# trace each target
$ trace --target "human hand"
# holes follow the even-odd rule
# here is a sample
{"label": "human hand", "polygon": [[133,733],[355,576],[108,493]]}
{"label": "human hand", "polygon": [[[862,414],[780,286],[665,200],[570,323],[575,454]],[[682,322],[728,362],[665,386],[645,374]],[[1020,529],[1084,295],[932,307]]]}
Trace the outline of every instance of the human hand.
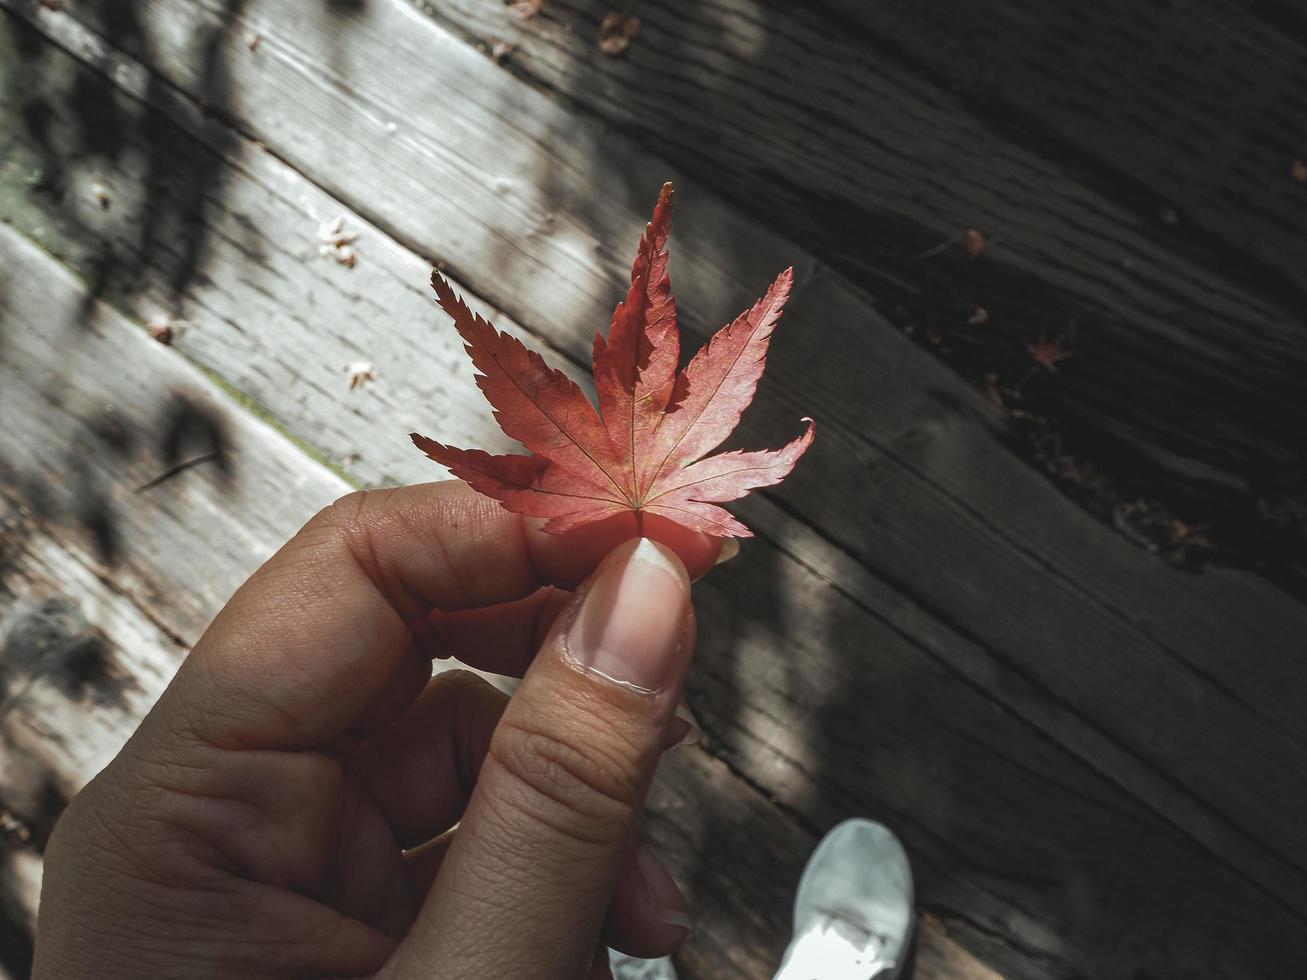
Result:
{"label": "human hand", "polygon": [[[34,972],[36,980],[133,977],[575,978],[608,976],[604,944],[647,957],[674,951],[689,933],[684,901],[668,874],[641,844],[635,825],[657,759],[686,729],[673,715],[695,640],[688,580],[711,567],[721,543],[654,521],[645,530],[668,545],[622,540],[630,531],[598,524],[563,536],[546,535],[457,482],[349,495],[319,514],[239,589],[193,650],[164,694],[116,759],[75,798],[55,829],[47,849]],[[469,671],[431,675],[431,657],[450,655],[480,669],[526,677],[511,701]]]}

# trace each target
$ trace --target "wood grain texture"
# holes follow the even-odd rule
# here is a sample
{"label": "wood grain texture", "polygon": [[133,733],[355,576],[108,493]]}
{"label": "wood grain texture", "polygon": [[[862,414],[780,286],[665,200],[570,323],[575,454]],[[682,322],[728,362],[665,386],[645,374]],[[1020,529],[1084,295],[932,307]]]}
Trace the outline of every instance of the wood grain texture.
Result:
{"label": "wood grain texture", "polygon": [[1091,179],[1149,212],[1168,205],[1179,211],[1180,240],[1203,243],[1223,274],[1242,280],[1257,292],[1280,292],[1291,309],[1305,300],[1300,272],[1307,261],[1307,192],[1292,178],[1291,161],[1304,153],[1303,132],[1307,125],[1307,19],[1289,4],[1201,0],[1181,6],[1113,0],[1088,7],[1023,0],[986,9],[950,0],[913,4],[866,4],[851,0],[828,0],[823,10],[867,42],[926,72],[988,124],[1003,128],[1013,140],[1043,143],[1048,153],[1087,168]]}
{"label": "wood grain texture", "polygon": [[[0,438],[0,459],[10,461],[0,485],[5,548],[0,573],[0,684],[0,803],[25,826],[31,841],[2,848],[4,924],[29,931],[35,919],[40,849],[64,804],[117,752],[231,589],[317,508],[348,487],[233,403],[176,354],[155,343],[137,326],[103,305],[84,306],[85,289],[59,264],[8,228],[0,228],[0,254],[8,271],[4,321],[23,336],[8,346],[0,375],[0,408],[8,419],[41,400],[43,393],[23,390],[20,379],[79,378],[78,405],[61,404],[32,423],[46,430],[9,432]],[[695,880],[705,939],[683,953],[686,976],[751,977],[767,974],[786,941],[789,900],[795,878],[816,838],[700,749],[676,753],[651,802],[651,835],[674,869]],[[121,533],[121,545],[110,561],[75,513],[63,508],[40,480],[42,447],[64,428],[103,427],[105,417],[125,422],[150,416],[160,389],[187,390],[227,424],[230,480],[207,480],[200,469],[180,475],[153,497],[132,492],[150,467],[146,444],[124,453],[123,428],[115,445],[82,447]],[[933,980],[964,975],[981,980],[991,975],[934,924],[922,930],[919,976]],[[704,850],[706,811],[697,804],[707,793],[716,801],[712,818],[729,817],[751,832]],[[726,897],[760,889],[759,866],[772,869],[765,883],[771,899],[745,915]],[[185,554],[203,554],[208,589],[187,577]],[[17,473],[11,461],[36,457],[37,467]],[[273,484],[282,487],[280,506],[264,506]],[[102,365],[100,371],[76,370],[78,363]]]}
{"label": "wood grain texture", "polygon": [[[638,5],[642,32],[622,59],[604,56],[595,43],[603,0],[561,0],[528,21],[494,0],[451,0],[422,7],[487,51],[507,43],[503,68],[558,96],[782,230],[868,291],[877,307],[980,386],[993,373],[1035,420],[1027,448],[1070,493],[1112,520],[1129,524],[1131,496],[1157,497],[1189,523],[1209,524],[1231,560],[1259,564],[1302,592],[1307,516],[1307,405],[1298,392],[1307,354],[1304,331],[1307,188],[1288,172],[1307,122],[1305,45],[1230,2],[1050,4],[1024,0],[994,8],[955,2],[794,4],[775,0],[694,0]],[[1026,347],[1041,337],[1064,338],[1076,354],[1052,375],[1034,369]],[[973,261],[959,242],[962,228],[978,228],[994,246]]]}
{"label": "wood grain texture", "polygon": [[[1127,926],[1168,945],[1127,951],[1140,970],[1183,961],[1214,976],[1295,953],[1284,910],[1243,885],[1188,841],[1192,836],[1294,906],[1299,872],[1263,849],[1261,831],[1298,846],[1286,811],[1264,812],[1255,785],[1220,786],[1265,747],[1272,762],[1249,774],[1296,798],[1292,775],[1301,733],[1287,693],[1302,683],[1288,640],[1301,612],[1244,576],[1217,573],[1186,580],[1107,535],[993,445],[994,423],[981,402],[894,333],[838,275],[819,272],[782,329],[783,349],[754,434],[773,433],[819,396],[835,445],[799,493],[753,504],[744,516],[766,532],[734,585],[708,585],[703,597],[723,632],[701,657],[695,700],[722,756],[744,777],[784,802],[813,831],[850,812],[888,814],[922,860],[923,895],[965,938],[1014,975],[1045,976],[1101,971]],[[240,79],[241,126],[263,125],[280,103],[283,126],[249,129],[329,187],[338,181],[364,234],[356,270],[311,261],[315,245],[271,262],[214,244],[253,213],[268,240],[302,242],[313,186],[164,90],[143,93],[203,142],[176,156],[166,124],[146,123],[159,173],[199,166],[212,177],[200,202],[206,263],[183,280],[175,312],[198,322],[178,346],[245,388],[294,431],[339,460],[365,444],[355,470],[365,478],[418,478],[430,471],[418,456],[379,467],[392,451],[384,399],[414,406],[412,356],[441,336],[420,287],[391,288],[380,326],[364,299],[328,282],[368,270],[403,281],[423,261],[387,239],[386,230],[408,237],[427,256],[461,243],[475,253],[468,280],[569,356],[578,357],[591,325],[602,323],[647,201],[567,211],[563,236],[532,232],[535,210],[498,212],[494,180],[472,178],[446,198],[434,176],[411,208],[386,185],[396,172],[364,182],[353,168],[391,168],[414,175],[486,174],[539,153],[565,176],[568,146],[532,138],[566,119],[461,46],[413,26],[411,54],[449,74],[430,83],[468,86],[503,105],[487,122],[472,95],[453,144],[407,138],[370,157],[369,137],[390,132],[362,109],[381,97],[331,99],[331,86],[294,79],[329,77],[327,38],[360,62],[381,36],[403,74],[403,13],[382,4],[368,35],[297,24],[294,45],[324,44]],[[742,284],[804,254],[697,193],[681,220],[673,269],[696,331],[753,298]],[[1246,945],[1199,933],[1193,895],[1237,895],[1250,911]],[[339,351],[391,351],[395,368],[345,402],[325,379],[340,377]],[[333,347],[319,323],[277,312],[282,288],[295,311],[316,295],[353,346]],[[852,350],[839,365],[802,340],[833,323]],[[325,148],[338,130],[360,139],[341,165]],[[490,428],[475,402],[439,423]],[[277,287],[254,320],[240,314],[256,288]],[[715,849],[739,831],[707,814]],[[160,280],[166,258],[141,262],[142,280]],[[291,41],[271,30],[257,51],[283,51]],[[662,170],[632,151],[612,166]],[[167,11],[151,22],[151,38],[173,36]],[[579,200],[588,173],[580,164],[565,186]],[[1235,734],[1193,730],[1214,718],[1232,722]],[[581,262],[567,246],[583,239],[599,259]],[[321,392],[305,392],[290,369],[319,380]],[[185,252],[161,232],[156,256]],[[369,226],[360,215],[381,213],[398,227]],[[46,225],[63,204],[28,212]],[[287,93],[319,112],[288,112]],[[147,251],[124,236],[124,261]],[[1200,659],[1197,670],[1176,668],[1179,654]],[[1266,662],[1245,672],[1247,647]],[[274,313],[285,330],[258,329]],[[765,914],[784,923],[778,898]],[[68,253],[81,269],[95,256]],[[1130,856],[1103,868],[1102,854]],[[231,27],[231,59],[243,28]],[[993,867],[973,857],[1002,854]],[[443,365],[429,384],[447,383]]]}

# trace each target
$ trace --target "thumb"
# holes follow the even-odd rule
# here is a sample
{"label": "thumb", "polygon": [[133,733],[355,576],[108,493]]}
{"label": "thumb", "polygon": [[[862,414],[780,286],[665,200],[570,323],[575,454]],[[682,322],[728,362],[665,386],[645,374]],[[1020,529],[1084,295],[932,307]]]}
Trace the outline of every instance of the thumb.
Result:
{"label": "thumb", "polygon": [[667,736],[689,663],[695,633],[686,569],[671,550],[642,537],[619,545],[599,566],[559,618],[502,717],[463,818],[422,911],[392,964],[400,977],[417,976],[434,969],[443,977],[578,978],[588,970],[645,795]]}

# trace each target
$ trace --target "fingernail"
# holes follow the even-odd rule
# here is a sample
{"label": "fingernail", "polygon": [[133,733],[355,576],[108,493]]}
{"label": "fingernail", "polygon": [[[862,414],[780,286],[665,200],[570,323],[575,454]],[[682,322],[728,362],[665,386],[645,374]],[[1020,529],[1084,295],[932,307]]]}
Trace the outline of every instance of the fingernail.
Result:
{"label": "fingernail", "polygon": [[684,928],[688,932],[694,929],[684,897],[674,880],[648,845],[641,844],[636,853],[637,864],[653,904],[656,917],[663,923]]}
{"label": "fingernail", "polygon": [[740,548],[738,539],[734,538],[726,538],[715,562],[714,567],[731,560],[739,554]]}
{"label": "fingernail", "polygon": [[602,562],[583,591],[579,607],[565,634],[564,653],[582,668],[615,683],[643,693],[655,693],[671,680],[678,669],[690,607],[688,576],[682,564],[672,551],[643,537],[623,543]]}

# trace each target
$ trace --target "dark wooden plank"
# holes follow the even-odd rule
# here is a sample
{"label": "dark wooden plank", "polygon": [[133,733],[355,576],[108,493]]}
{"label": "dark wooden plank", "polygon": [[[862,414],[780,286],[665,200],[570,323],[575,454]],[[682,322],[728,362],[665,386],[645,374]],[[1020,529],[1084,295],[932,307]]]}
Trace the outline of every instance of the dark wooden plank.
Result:
{"label": "dark wooden plank", "polygon": [[[826,812],[833,800],[851,800],[850,805],[862,808],[883,807],[879,812],[894,812],[896,798],[910,800],[911,818],[920,812],[931,822],[932,832],[922,834],[918,845],[924,852],[947,856],[935,858],[943,865],[947,865],[960,841],[987,845],[977,849],[996,854],[994,842],[972,837],[977,826],[985,826],[985,821],[993,819],[993,814],[979,810],[967,814],[960,822],[969,829],[964,831],[947,823],[939,824],[940,816],[932,811],[937,801],[928,794],[922,796],[909,782],[909,773],[899,772],[893,780],[884,778],[896,774],[860,768],[839,773],[834,765],[816,781],[802,764],[807,752],[807,740],[820,745],[822,740],[812,736],[812,719],[822,717],[823,707],[831,690],[848,690],[860,697],[869,680],[856,673],[851,677],[859,683],[852,683],[849,675],[843,673],[848,667],[828,664],[830,650],[837,650],[846,658],[849,650],[857,650],[864,644],[867,648],[902,647],[902,639],[892,640],[880,628],[872,629],[859,618],[860,627],[837,631],[838,642],[833,641],[829,647],[809,649],[821,668],[813,673],[837,677],[830,690],[823,688],[820,693],[806,694],[791,705],[785,698],[785,684],[775,678],[785,676],[782,666],[790,661],[796,623],[804,623],[807,613],[802,602],[795,602],[792,612],[783,615],[778,611],[790,607],[779,601],[775,603],[780,620],[766,645],[772,652],[766,654],[766,662],[777,665],[760,671],[761,680],[742,694],[735,693],[724,683],[713,688],[707,707],[714,710],[713,720],[708,723],[719,732],[724,743],[723,750],[732,754],[733,761],[769,791],[779,790],[802,811]],[[1009,471],[1001,468],[1005,457],[993,455],[986,450],[987,440],[985,427],[976,421],[974,402],[967,402],[965,394],[950,396],[958,400],[945,413],[939,413],[936,405],[936,421],[930,430],[927,445],[936,446],[935,450],[906,453],[913,465],[904,471],[910,474],[916,469],[924,469],[935,479],[945,480],[946,485],[956,484],[956,494],[961,494],[972,483],[977,483],[976,474],[986,475],[1000,485],[992,497],[982,502],[996,514],[1005,528],[1014,521],[1022,533],[1029,532],[1041,558],[1046,554],[1054,555],[1068,543],[1080,545],[1079,552],[1072,548],[1072,553],[1080,554],[1088,548],[1095,556],[1096,563],[1104,553],[1113,559],[1107,565],[1107,573],[1098,578],[1103,569],[1096,567],[1089,571],[1079,570],[1080,575],[1088,574],[1093,578],[1095,592],[1107,587],[1120,592],[1145,586],[1155,592],[1139,597],[1144,609],[1153,610],[1153,600],[1159,596],[1170,602],[1180,595],[1185,613],[1202,610],[1207,601],[1216,602],[1218,608],[1206,614],[1219,626],[1221,618],[1228,612],[1232,601],[1228,595],[1221,599],[1221,593],[1246,594],[1254,604],[1263,602],[1261,594],[1237,575],[1213,584],[1210,579],[1199,585],[1184,583],[1184,588],[1161,566],[1139,564],[1140,557],[1127,550],[1113,551],[1110,547],[1104,551],[1096,530],[1087,530],[1082,517],[1060,502],[1051,507],[1039,494],[1040,483],[1031,479],[1031,506],[1037,509],[1035,515],[1029,515],[1029,524],[1023,515],[1014,516],[1005,512],[1004,492],[1011,494],[1014,489],[1009,481],[1015,479]],[[1150,766],[1144,763],[1142,770],[1146,778],[1137,785],[1127,771],[1132,757],[1127,753],[1123,759],[1119,751],[1114,755],[1111,740],[1091,746],[1084,739],[1093,734],[1094,728],[1075,728],[1083,720],[1067,710],[1066,702],[1047,698],[1047,691],[1035,688],[1031,699],[1031,689],[1021,672],[1015,672],[994,658],[994,650],[957,636],[948,627],[941,624],[918,606],[881,584],[879,596],[874,594],[875,583],[857,579],[858,569],[841,565],[838,560],[838,550],[803,528],[787,522],[786,517],[763,503],[758,505],[757,513],[764,518],[757,523],[767,528],[773,538],[792,545],[802,561],[811,564],[818,561],[822,567],[830,569],[835,590],[844,589],[853,593],[858,601],[872,604],[873,616],[883,617],[897,628],[907,628],[917,644],[925,641],[930,654],[941,658],[956,671],[960,663],[968,662],[970,673],[989,690],[993,691],[1026,719],[1037,718],[1041,728],[1056,731],[1060,740],[1072,743],[1078,755],[1094,759],[1097,765],[1107,767],[1114,778],[1131,786],[1132,790],[1155,806],[1161,801],[1165,803],[1164,812],[1174,814],[1178,805],[1166,795],[1166,784],[1157,782],[1155,771],[1149,776]],[[889,363],[873,380],[885,386],[874,395],[879,401],[867,405],[865,395],[861,400],[854,394],[848,404],[862,406],[870,413],[874,413],[882,432],[894,443],[893,436],[912,426],[923,407],[932,405],[931,399],[923,399],[921,389],[937,379],[942,391],[948,391],[949,378],[912,351],[874,319],[867,320],[866,308],[859,308],[857,296],[850,294],[837,277],[822,279],[822,290],[807,293],[808,301],[817,304],[815,313],[810,310],[806,315],[812,319],[802,322],[821,322],[823,314],[829,315],[830,322],[868,322],[870,329],[877,331],[874,340],[887,346],[888,352],[884,356]],[[957,915],[977,915],[980,926],[993,928],[998,924],[996,931],[1005,934],[1015,931],[1040,937],[1040,945],[1035,946],[1035,954],[1023,953],[1026,969],[1038,975],[1037,969],[1030,963],[1039,963],[1038,954],[1049,949],[1057,950],[1054,961],[1061,964],[1074,963],[1081,956],[1092,958],[1094,943],[1102,945],[1104,937],[1123,920],[1100,923],[1075,922],[1072,930],[1077,938],[1068,943],[1056,942],[1051,938],[1059,932],[1050,922],[1062,924],[1065,918],[1064,906],[1046,909],[1041,908],[1030,918],[1023,918],[1029,905],[1038,905],[1047,899],[1032,900],[1030,893],[1023,893],[1023,889],[1032,888],[1028,883],[1003,883],[1000,892],[1007,888],[1007,894],[996,901],[993,894],[978,896],[963,886],[971,872],[959,873],[955,870],[940,873],[938,879],[932,879],[932,890],[939,908],[953,909]],[[991,758],[977,748],[955,750],[953,741],[934,742],[942,730],[933,720],[937,716],[933,715],[916,720],[917,727],[903,733],[900,749],[888,750],[892,756],[896,752],[907,758],[913,758],[923,740],[923,733],[930,733],[929,759],[965,758],[969,761],[962,766],[973,781],[965,784],[956,791],[956,795],[964,797],[974,796],[990,775],[979,760]],[[589,301],[586,293],[576,294],[579,286],[565,275],[560,275],[554,283],[542,282],[537,292],[523,287],[523,299],[516,301],[520,307],[528,309],[538,301],[542,309],[550,309],[551,302],[564,322],[592,322],[601,319],[604,300]],[[1068,807],[1083,808],[1083,794],[1092,792],[1072,781],[1077,791],[1046,805],[1032,807],[1024,795],[997,808],[1010,820],[1013,813],[1021,814],[1020,834],[1013,833],[1011,825],[1005,827],[1009,849],[1015,840],[1025,844],[1033,827],[1057,826],[1066,823],[1063,809]],[[789,580],[788,575],[801,584],[805,577],[794,571],[793,558],[783,551],[775,552],[769,548],[760,552],[757,560],[765,564],[778,563],[781,571],[765,570],[759,582],[751,581],[728,601],[723,602],[723,609],[748,608],[750,603],[757,603],[757,593],[768,594],[767,589],[777,589],[776,582]],[[461,237],[473,248],[488,249],[491,255],[495,254],[497,242],[510,240],[510,215],[505,217],[502,224],[483,239],[476,231],[475,217],[458,219],[459,208],[441,215],[450,219],[438,234]],[[897,544],[892,536],[887,541],[896,549],[893,554],[877,559],[883,574],[896,574],[895,563],[911,553],[913,545],[920,546],[919,530],[915,542],[909,541],[912,529],[927,526],[928,507],[918,503],[919,511],[909,511],[903,526],[896,531],[886,528],[885,533],[903,535],[903,544]],[[948,702],[939,716],[954,719],[962,718],[960,730],[974,739],[977,732],[988,732],[992,710],[984,700],[969,703],[972,707],[962,709]],[[714,254],[711,247],[705,252],[700,245],[698,255],[692,246],[678,250],[679,262],[684,262],[686,254],[703,260],[700,268],[691,265],[691,276],[681,276],[679,264],[676,271],[680,280],[691,279],[694,285],[709,285],[713,277],[720,274],[722,263]],[[566,258],[577,238],[570,234],[560,243],[545,236],[537,243],[528,238],[525,247],[537,248],[540,253],[556,257],[564,270],[575,275],[583,275],[585,270],[567,264]],[[1220,836],[1229,830],[1205,825],[1201,819],[1187,812],[1183,818],[1184,829],[1206,841],[1220,840],[1220,852],[1227,854],[1236,853],[1238,849]],[[703,240],[713,241],[713,234],[729,241],[740,224],[729,212],[716,211],[710,215],[718,224],[715,233],[711,222],[703,229],[682,230],[688,243],[694,234],[703,232]],[[810,371],[823,382],[829,381],[834,386],[830,404],[837,404],[839,398],[849,396],[849,381],[841,381],[830,373],[829,367],[817,371],[811,360],[812,351],[792,350],[787,356],[796,357],[801,364],[806,356],[805,369]],[[1038,740],[1031,743],[1030,729],[1012,722],[1010,758],[1018,760],[1043,751]],[[295,416],[295,391],[278,392],[274,386],[266,386],[258,390],[258,396],[266,401],[283,397],[287,400],[278,402],[278,414],[289,419]],[[1139,834],[1127,820],[1111,832],[1101,832],[1093,839],[1103,842],[1103,847],[1133,839]],[[531,118],[542,118],[547,125],[558,121],[548,115],[541,103],[526,98],[522,117],[514,116],[515,124],[528,126]],[[233,330],[228,336],[226,345],[215,344],[214,349],[228,345],[233,351],[231,364],[246,358],[256,362],[259,346],[237,347],[239,333]],[[1061,854],[1069,869],[1086,860],[1078,845],[1073,846],[1063,842],[1049,847]],[[617,240],[630,229],[594,224],[593,230],[602,232],[606,239],[612,238],[612,250],[625,252],[630,243]],[[1126,658],[1136,652],[1132,645],[1141,642],[1137,633],[1118,650],[1106,644],[1101,652],[1104,656],[1117,658],[1124,665]],[[573,352],[581,346],[582,338],[563,330],[553,329],[549,335],[556,342]],[[903,497],[908,507],[914,494],[919,494],[922,484],[918,477],[917,482],[903,483],[889,495],[894,498]],[[934,568],[926,575],[923,556],[918,555],[914,560],[921,571],[911,571],[918,583],[924,585],[937,581],[939,570]],[[377,195],[366,202],[369,207],[381,208],[399,216],[401,210],[398,204],[385,198],[384,193],[378,189]],[[1078,649],[1092,653],[1095,649],[1095,640],[1110,639],[1116,634],[1099,632],[1088,638],[1072,638],[1081,645]],[[1084,668],[1085,673],[1075,679],[1075,684],[1084,684],[1084,679],[1104,685],[1106,679],[1093,675],[1102,665],[1087,663]],[[982,621],[987,629],[1011,629],[1010,625],[998,622],[1007,610],[994,610]],[[454,71],[463,71],[469,64],[459,59],[457,51],[442,48],[440,52],[449,54],[449,68]],[[968,562],[987,561],[984,549],[977,549],[973,555],[962,552],[949,558]],[[1046,527],[1035,517],[1044,518],[1051,514],[1066,516],[1066,527]],[[1175,719],[1164,718],[1157,722],[1163,735],[1173,731],[1185,720],[1183,716]],[[883,467],[891,470],[891,477],[906,479],[895,474],[904,461],[888,454],[882,462]],[[958,469],[957,444],[974,444],[974,458],[960,457],[964,466]],[[910,642],[910,649],[902,654],[905,665],[918,662],[923,653]],[[933,498],[925,503],[947,509],[956,507],[957,503],[946,495],[941,498]],[[600,267],[615,280],[620,274],[620,260],[614,259]],[[937,597],[927,590],[917,598],[926,601],[926,609],[938,613]],[[637,228],[639,218],[633,204],[618,224],[629,224]],[[1066,766],[1067,762],[1055,753],[1047,768],[1049,772],[1055,773]],[[1261,624],[1270,637],[1283,636],[1278,631],[1283,624],[1272,621]],[[762,252],[784,253],[783,243],[770,243],[763,241],[760,247]],[[504,128],[494,131],[501,144],[497,148],[503,153],[518,152],[513,145],[503,146]],[[971,564],[969,575],[962,576],[962,581],[993,572],[986,564],[982,573]],[[1019,917],[1026,924],[1015,930],[1011,927],[1014,906],[1022,910]],[[1036,641],[1013,641],[1017,654],[1028,655],[1034,650],[1019,649],[1028,642],[1033,649]],[[1272,704],[1276,701],[1268,688],[1256,688],[1258,697]],[[477,142],[474,146],[476,153],[489,153],[494,145],[488,140],[484,143]],[[919,433],[915,440],[899,440],[909,449],[923,449]],[[866,520],[865,515],[845,512],[837,514],[839,518],[853,521]],[[1186,947],[1191,941],[1182,930],[1176,942],[1176,948]],[[1076,663],[1073,657],[1058,662],[1057,669],[1068,670]],[[732,283],[739,275],[739,267],[727,268],[726,280]],[[379,431],[391,422],[380,416],[374,418],[374,428]],[[786,406],[783,412],[769,416],[775,427],[779,427],[781,416],[792,410]],[[410,231],[421,224],[418,216],[404,218]],[[204,212],[213,215],[220,215],[221,207],[208,202]],[[1213,766],[1213,772],[1220,772],[1229,760],[1217,757]],[[327,404],[326,398],[313,401],[312,413],[326,411],[319,406]],[[507,287],[487,279],[483,284],[508,293]],[[802,374],[796,371],[788,383],[797,389]],[[1139,572],[1144,568],[1156,570],[1156,578],[1151,580]],[[1076,695],[1078,709],[1081,701],[1092,702],[1093,698],[1081,692]],[[834,613],[816,612],[815,619],[839,618]],[[937,761],[921,767],[927,772],[942,768]],[[1076,878],[1081,888],[1097,887],[1094,882],[1085,882],[1083,878]],[[1025,792],[1040,798],[1044,790],[1041,785],[1038,790],[1028,788]],[[1055,677],[1051,666],[1047,674],[1060,684],[1066,683],[1066,678]],[[549,328],[549,322],[532,313],[532,317],[542,324],[541,329]],[[812,585],[796,589],[796,594],[807,596]],[[1187,893],[1194,886],[1176,882],[1175,886]],[[1166,627],[1185,624],[1179,618],[1165,622]],[[845,786],[843,798],[839,796],[839,791],[829,788],[833,784]],[[1287,660],[1283,668],[1292,676],[1293,662]],[[1210,883],[1209,890],[1218,894],[1223,886]],[[207,291],[211,286],[198,277],[196,283]],[[1038,611],[1038,603],[1028,599],[1030,611]],[[927,677],[921,682],[929,688],[934,681],[934,677]],[[308,426],[314,424],[312,419],[300,418],[299,423]],[[421,311],[414,313],[414,321],[421,327]],[[953,842],[952,849],[941,846],[940,839]],[[1239,624],[1231,623],[1220,628],[1233,631]],[[387,325],[388,329],[403,330],[402,324]],[[1004,585],[1008,597],[1019,593]],[[1120,576],[1122,584],[1113,585],[1112,576]],[[1015,489],[1018,493],[1025,488],[1026,484],[1017,483]],[[1142,892],[1142,883],[1151,879],[1140,877],[1137,881]],[[1202,957],[1211,951],[1202,951],[1195,962],[1202,962]],[[205,297],[213,296],[212,292],[205,291],[196,294]],[[700,330],[703,318],[702,312],[691,315],[699,318]],[[841,476],[846,482],[839,484],[847,494],[847,479]],[[1140,864],[1142,877],[1145,867],[1157,868],[1146,864]],[[365,120],[359,120],[362,131],[366,132]],[[1005,655],[1010,652],[1006,645],[999,649]],[[786,750],[781,752],[776,751],[778,741]],[[1205,702],[1203,710],[1217,710]],[[251,93],[247,92],[245,96],[258,105]],[[380,245],[379,256],[389,254]],[[736,655],[733,651],[727,663],[733,663]],[[790,745],[781,739],[787,731]],[[1122,801],[1120,807],[1126,809],[1132,804]],[[478,131],[473,128],[467,134],[475,137]],[[421,347],[421,343],[409,346],[409,350]],[[948,453],[939,448],[942,444],[949,447]],[[951,792],[940,788],[940,793],[946,796]],[[1103,930],[1097,933],[1092,932],[1094,925]],[[856,726],[848,725],[848,731],[857,731]],[[513,279],[513,284],[524,285],[521,280]],[[610,284],[607,290],[614,296],[615,291]],[[1032,778],[1032,786],[1038,785],[1040,780]],[[1239,955],[1254,956],[1253,952],[1247,951]],[[824,499],[834,499],[832,490]],[[980,602],[980,598],[972,596],[969,601]],[[1016,956],[1009,951],[997,955]],[[749,627],[743,623],[740,628],[747,632]],[[1004,908],[1004,913],[996,913],[995,908]],[[1168,953],[1185,956],[1172,949]],[[380,30],[378,36],[391,36]],[[1028,607],[1022,606],[1019,610],[1024,614]],[[1037,625],[1029,635],[1036,636]],[[1116,790],[1103,790],[1111,796]],[[906,379],[902,376],[905,371],[911,372]],[[1252,589],[1246,593],[1240,593],[1239,589]],[[331,372],[338,372],[340,367],[332,367]],[[364,262],[359,268],[366,268],[366,252]],[[984,704],[984,711],[974,706]],[[971,511],[961,509],[964,516]],[[502,93],[507,102],[509,93]],[[1197,805],[1201,809],[1204,805],[1200,800]],[[275,44],[277,40],[273,39],[266,43]],[[821,471],[830,477],[828,469]],[[797,405],[802,403],[790,396]],[[838,415],[834,424],[840,425]],[[1209,623],[1203,622],[1202,627],[1207,628]],[[1196,631],[1184,635],[1198,635]],[[352,404],[347,410],[356,410]],[[638,206],[643,211],[643,201]],[[959,743],[965,741],[958,735]],[[759,654],[755,659],[764,660]],[[973,928],[973,935],[979,932]],[[1015,694],[1019,687],[1020,695]]]}
{"label": "dark wooden plank", "polygon": [[1024,0],[989,9],[947,0],[908,4],[867,4],[849,0],[826,0],[823,6],[833,28],[852,28],[872,48],[929,74],[980,118],[1020,142],[1037,144],[1048,155],[1089,170],[1089,178],[1150,215],[1167,206],[1178,212],[1176,239],[1204,246],[1222,274],[1243,280],[1255,290],[1279,294],[1292,310],[1307,301],[1300,274],[1307,257],[1307,194],[1292,173],[1292,161],[1307,154],[1307,17],[1287,4],[1205,0],[1183,4],[1113,0],[1088,7]]}
{"label": "dark wooden plank", "polygon": [[[793,4],[775,0],[683,0],[640,7],[642,30],[628,52],[615,60],[597,50],[597,24],[611,5],[598,0],[559,0],[528,21],[493,0],[450,0],[427,9],[489,52],[496,43],[514,45],[502,67],[568,100],[802,243],[875,296],[876,307],[982,388],[991,373],[1025,414],[1018,448],[1093,511],[1181,558],[1196,553],[1168,518],[1204,525],[1225,561],[1258,566],[1303,592],[1307,504],[1302,448],[1307,442],[1307,407],[1297,382],[1307,365],[1301,269],[1307,257],[1307,187],[1291,178],[1292,145],[1307,128],[1307,62],[1302,45],[1230,3],[1050,5],[1031,0],[1004,5],[1002,12],[958,2]],[[1026,347],[1042,337],[1065,337],[1077,354],[1052,374],[1035,369]],[[969,226],[1000,242],[973,262],[957,238]],[[898,56],[905,51],[955,88],[944,90]],[[1176,228],[1157,217],[1163,205],[1183,212]],[[1115,169],[1111,174],[1087,173],[1086,155]],[[1048,152],[1052,134],[1078,153]],[[995,111],[1011,124],[995,128]]]}

